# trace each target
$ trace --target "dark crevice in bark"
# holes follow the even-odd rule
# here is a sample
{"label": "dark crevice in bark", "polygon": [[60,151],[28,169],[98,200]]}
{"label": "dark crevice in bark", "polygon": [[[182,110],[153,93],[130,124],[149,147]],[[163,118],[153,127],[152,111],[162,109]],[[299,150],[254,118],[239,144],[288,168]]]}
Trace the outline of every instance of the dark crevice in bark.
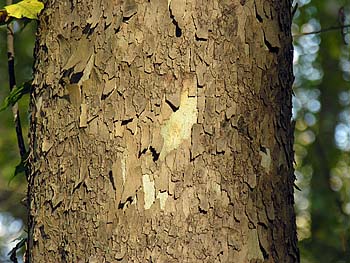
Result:
{"label": "dark crevice in bark", "polygon": [[180,27],[179,27],[177,23],[175,24],[176,28],[175,33],[176,37],[181,37],[182,33],[182,31]]}
{"label": "dark crevice in bark", "polygon": [[175,26],[175,36],[177,37],[181,37],[182,35],[182,30],[179,26],[177,21],[176,21],[174,16],[172,15],[171,10],[169,10],[171,15],[170,16],[171,20],[172,18],[172,22]]}
{"label": "dark crevice in bark", "polygon": [[62,83],[63,78],[64,79],[68,79],[69,77],[73,72],[74,68],[70,68],[66,70],[63,70],[61,79],[60,80],[60,84],[65,84],[67,83]]}
{"label": "dark crevice in bark", "polygon": [[218,258],[220,255],[224,255],[224,252],[222,251],[220,251],[217,255]]}
{"label": "dark crevice in bark", "polygon": [[147,148],[143,149],[143,150],[139,152],[138,157],[138,158],[142,157],[140,156],[144,154],[147,152]]}
{"label": "dark crevice in bark", "polygon": [[75,191],[79,188],[80,188],[80,187],[82,184],[82,182],[78,183],[73,189],[73,190],[72,194],[74,194]]}
{"label": "dark crevice in bark", "polygon": [[109,24],[105,23],[104,28],[104,30],[108,29],[112,24],[113,23],[107,23]]}
{"label": "dark crevice in bark", "polygon": [[68,252],[65,248],[66,246],[66,242],[68,242],[64,239],[60,245],[59,244],[58,250],[61,257],[61,262],[68,262],[68,259],[67,261],[69,254],[68,256]]}
{"label": "dark crevice in bark", "polygon": [[116,188],[115,183],[113,178],[113,174],[112,171],[109,171],[109,179],[111,183],[114,190],[116,191]]}
{"label": "dark crevice in bark", "polygon": [[202,214],[206,214],[209,212],[205,210],[200,207],[199,208],[199,212]]}
{"label": "dark crevice in bark", "polygon": [[83,30],[82,33],[88,35],[88,36],[92,34],[93,33],[95,28],[91,28],[91,24],[89,23],[88,23]]}
{"label": "dark crevice in bark", "polygon": [[278,54],[279,50],[279,48],[277,47],[272,46],[272,44],[267,40],[265,34],[264,37],[264,42],[266,46],[271,53],[275,53]]}
{"label": "dark crevice in bark", "polygon": [[196,41],[207,41],[207,39],[199,37],[196,35],[195,36]]}
{"label": "dark crevice in bark", "polygon": [[40,226],[39,229],[41,236],[43,239],[48,239],[49,237],[46,233],[44,229],[44,226]]}
{"label": "dark crevice in bark", "polygon": [[267,154],[267,150],[266,149],[264,146],[260,145],[260,151],[261,151],[266,154]]}
{"label": "dark crevice in bark", "polygon": [[118,26],[118,27],[114,29],[114,33],[116,34],[119,33],[120,29],[120,26]]}
{"label": "dark crevice in bark", "polygon": [[122,20],[125,24],[126,23],[133,17],[136,12],[134,12],[127,15],[124,15]]}
{"label": "dark crevice in bark", "polygon": [[93,116],[86,122],[89,124],[95,119],[99,116],[97,115]]}
{"label": "dark crevice in bark", "polygon": [[80,72],[72,74],[72,76],[70,78],[70,84],[74,84],[78,83],[82,76],[83,76],[83,72]]}
{"label": "dark crevice in bark", "polygon": [[101,100],[106,100],[115,90],[114,89],[112,90],[108,93],[106,94],[102,94],[101,96]]}
{"label": "dark crevice in bark", "polygon": [[262,17],[256,12],[256,17],[259,22],[262,23],[263,21]]}
{"label": "dark crevice in bark", "polygon": [[101,96],[101,100],[105,100],[111,93],[107,94],[102,94]]}
{"label": "dark crevice in bark", "polygon": [[173,112],[175,112],[180,108],[178,107],[177,107],[170,102],[169,100],[165,100],[168,105],[169,105]]}
{"label": "dark crevice in bark", "polygon": [[159,158],[160,153],[158,153],[154,147],[150,146],[150,148],[149,148],[151,152],[153,157],[153,161],[156,162]]}
{"label": "dark crevice in bark", "polygon": [[73,12],[74,8],[74,1],[72,0],[68,1],[70,2],[70,11]]}
{"label": "dark crevice in bark", "polygon": [[159,158],[160,153],[157,152],[156,149],[151,146],[150,145],[150,150],[152,154],[153,158],[153,160],[154,162],[158,160]]}
{"label": "dark crevice in bark", "polygon": [[258,21],[261,23],[263,22],[263,20],[261,16],[258,12],[257,6],[256,5],[256,1],[253,2],[255,2],[254,7],[255,5],[255,15]]}
{"label": "dark crevice in bark", "polygon": [[51,201],[50,203],[52,208],[52,212],[53,212],[61,205],[63,201],[59,201],[58,203],[54,205]]}
{"label": "dark crevice in bark", "polygon": [[118,209],[123,209],[128,203],[132,203],[133,199],[130,195],[126,200],[125,202],[120,202],[118,205]]}
{"label": "dark crevice in bark", "polygon": [[123,23],[127,23],[128,21],[131,17],[123,17],[123,20],[122,18]]}
{"label": "dark crevice in bark", "polygon": [[121,121],[121,125],[123,126],[128,124],[129,123],[133,121],[133,118],[125,120],[123,120]]}
{"label": "dark crevice in bark", "polygon": [[250,135],[248,129],[247,123],[245,123],[244,118],[241,116],[238,121],[237,126],[233,126],[233,128],[237,130],[241,136],[242,135],[245,138],[249,140],[250,141],[254,140],[253,139]]}
{"label": "dark crevice in bark", "polygon": [[262,245],[259,239],[259,246],[264,258],[264,260],[268,260],[269,258],[269,256],[267,252]]}

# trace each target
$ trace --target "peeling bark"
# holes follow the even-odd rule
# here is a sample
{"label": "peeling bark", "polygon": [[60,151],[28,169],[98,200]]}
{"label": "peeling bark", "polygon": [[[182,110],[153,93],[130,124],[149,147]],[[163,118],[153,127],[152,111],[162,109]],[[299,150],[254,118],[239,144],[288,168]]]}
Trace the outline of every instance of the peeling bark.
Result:
{"label": "peeling bark", "polygon": [[219,1],[153,0],[99,1],[87,0],[83,2],[75,1],[50,1],[40,19],[36,51],[35,76],[31,104],[31,147],[30,162],[32,172],[29,185],[30,215],[28,262],[295,262],[299,262],[293,206],[293,133],[290,121],[291,115],[292,55],[290,2],[286,1]]}

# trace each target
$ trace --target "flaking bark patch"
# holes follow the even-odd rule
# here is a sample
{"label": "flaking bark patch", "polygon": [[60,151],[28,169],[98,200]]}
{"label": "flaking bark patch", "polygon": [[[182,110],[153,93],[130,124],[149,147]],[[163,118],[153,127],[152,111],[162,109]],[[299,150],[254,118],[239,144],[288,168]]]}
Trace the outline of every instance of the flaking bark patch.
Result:
{"label": "flaking bark patch", "polygon": [[143,178],[143,182],[144,200],[144,207],[146,210],[150,208],[154,202],[155,200],[155,191],[154,182],[152,181],[151,180],[149,175],[148,174],[144,174],[142,180]]}
{"label": "flaking bark patch", "polygon": [[181,95],[181,100],[180,104],[179,109],[171,115],[169,119],[163,125],[161,129],[161,134],[163,138],[164,142],[163,147],[160,153],[160,160],[164,160],[165,156],[171,151],[179,147],[181,143],[185,140],[190,140],[191,136],[191,132],[193,124],[197,123],[197,117],[198,113],[197,106],[197,97],[188,97],[188,91],[186,88]]}

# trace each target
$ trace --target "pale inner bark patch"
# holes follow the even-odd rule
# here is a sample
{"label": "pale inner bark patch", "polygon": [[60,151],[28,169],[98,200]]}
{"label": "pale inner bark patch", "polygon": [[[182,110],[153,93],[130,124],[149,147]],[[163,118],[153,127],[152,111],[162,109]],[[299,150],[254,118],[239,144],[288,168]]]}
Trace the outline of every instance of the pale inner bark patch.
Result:
{"label": "pale inner bark patch", "polygon": [[87,127],[87,117],[88,105],[84,103],[82,105],[81,103],[80,110],[81,108],[80,119],[79,126],[80,128],[84,128]]}
{"label": "pale inner bark patch", "polygon": [[179,147],[182,142],[186,140],[190,139],[192,127],[197,121],[198,112],[197,107],[197,97],[189,97],[187,88],[182,92],[181,97],[180,106],[178,110],[171,115],[168,121],[167,120],[161,129],[161,134],[164,140],[164,144],[160,154],[160,160],[164,160],[165,156],[171,151]]}
{"label": "pale inner bark patch", "polygon": [[265,148],[265,151],[267,152],[260,151],[259,153],[261,157],[261,166],[264,167],[267,173],[270,171],[271,162],[271,158],[270,151],[268,148]]}
{"label": "pale inner bark patch", "polygon": [[123,157],[121,161],[121,169],[122,173],[123,185],[125,184],[126,178],[126,166],[127,154],[123,154]]}
{"label": "pale inner bark patch", "polygon": [[160,198],[160,207],[163,211],[164,210],[166,201],[168,197],[168,193],[166,192],[158,192],[157,197],[159,200]]}
{"label": "pale inner bark patch", "polygon": [[148,174],[144,174],[143,177],[143,181],[144,199],[144,207],[145,209],[149,209],[151,207],[155,200],[155,190],[154,181],[151,181],[150,177]]}
{"label": "pale inner bark patch", "polygon": [[91,71],[94,65],[94,54],[92,54],[89,59],[85,68],[83,72],[83,75],[81,79],[79,80],[78,85],[81,86],[83,82],[84,81],[88,80],[90,76]]}
{"label": "pale inner bark patch", "polygon": [[43,141],[42,146],[42,151],[44,152],[48,152],[52,147],[54,143],[50,141],[45,138]]}
{"label": "pale inner bark patch", "polygon": [[264,260],[264,258],[260,248],[259,243],[258,234],[256,229],[252,229],[248,234],[248,252],[247,259],[256,261],[255,260],[259,261],[260,260]]}

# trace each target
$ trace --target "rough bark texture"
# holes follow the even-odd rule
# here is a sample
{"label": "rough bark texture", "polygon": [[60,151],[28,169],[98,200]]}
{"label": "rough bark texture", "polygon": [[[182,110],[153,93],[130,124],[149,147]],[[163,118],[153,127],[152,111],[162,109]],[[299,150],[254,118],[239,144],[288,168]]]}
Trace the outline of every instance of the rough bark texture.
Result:
{"label": "rough bark texture", "polygon": [[153,0],[149,1],[72,0],[68,1],[50,1],[40,19],[36,52],[35,77],[35,90],[32,95],[31,152],[30,207],[29,262],[284,262],[299,262],[298,255],[293,206],[293,162],[291,115],[292,58],[290,1]]}

